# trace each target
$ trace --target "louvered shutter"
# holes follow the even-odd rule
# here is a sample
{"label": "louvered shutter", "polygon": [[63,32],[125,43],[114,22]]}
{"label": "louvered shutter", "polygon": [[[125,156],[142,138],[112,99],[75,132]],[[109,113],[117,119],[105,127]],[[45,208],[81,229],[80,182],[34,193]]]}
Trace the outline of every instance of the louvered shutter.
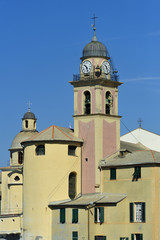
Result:
{"label": "louvered shutter", "polygon": [[146,216],[145,211],[145,202],[143,202],[142,205],[142,222],[145,222],[145,216],[146,218],[145,214]]}
{"label": "louvered shutter", "polygon": [[130,222],[133,222],[134,220],[134,204],[132,203],[130,203]]}
{"label": "louvered shutter", "polygon": [[100,207],[99,211],[100,209],[100,223],[103,223],[104,221],[104,207]]}
{"label": "louvered shutter", "polygon": [[97,223],[97,208],[94,208],[94,222]]}

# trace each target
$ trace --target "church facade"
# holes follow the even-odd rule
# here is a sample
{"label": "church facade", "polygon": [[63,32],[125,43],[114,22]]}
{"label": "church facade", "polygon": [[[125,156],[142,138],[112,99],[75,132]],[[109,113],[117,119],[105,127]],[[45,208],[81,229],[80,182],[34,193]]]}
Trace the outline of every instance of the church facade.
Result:
{"label": "church facade", "polygon": [[113,67],[105,45],[97,40],[94,27],[94,35],[91,42],[84,47],[81,61],[79,74],[73,76],[73,81],[69,82],[74,88],[74,129],[66,128],[53,125],[39,133],[36,129],[36,117],[30,110],[22,117],[22,131],[15,136],[10,149],[10,167],[1,168],[1,184],[0,239],[47,240],[89,240],[93,239],[98,240],[158,240],[160,236],[159,226],[160,220],[160,194],[159,190],[160,178],[160,153],[146,147],[139,143],[131,143],[120,140],[120,117],[118,113],[118,87],[123,83],[119,82],[117,71]]}

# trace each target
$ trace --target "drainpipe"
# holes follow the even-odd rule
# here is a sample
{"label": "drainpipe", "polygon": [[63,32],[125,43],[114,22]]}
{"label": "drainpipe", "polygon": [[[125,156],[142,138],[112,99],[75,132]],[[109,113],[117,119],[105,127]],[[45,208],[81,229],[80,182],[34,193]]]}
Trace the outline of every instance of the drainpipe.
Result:
{"label": "drainpipe", "polygon": [[89,219],[89,211],[90,209],[88,207],[88,240],[90,239],[90,227],[89,222],[90,224]]}
{"label": "drainpipe", "polygon": [[102,193],[102,167],[100,167],[101,177],[101,195]]}

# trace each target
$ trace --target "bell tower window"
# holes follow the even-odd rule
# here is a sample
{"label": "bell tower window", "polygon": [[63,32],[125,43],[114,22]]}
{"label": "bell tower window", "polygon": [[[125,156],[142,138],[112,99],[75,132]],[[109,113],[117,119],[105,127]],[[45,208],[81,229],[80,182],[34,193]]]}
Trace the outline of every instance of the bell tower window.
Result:
{"label": "bell tower window", "polygon": [[23,163],[23,153],[22,152],[18,152],[18,163],[21,164]]}
{"label": "bell tower window", "polygon": [[106,93],[105,101],[106,99],[105,104],[105,112],[106,114],[110,114],[111,112],[112,100],[112,96],[110,92],[108,90]]}
{"label": "bell tower window", "polygon": [[25,127],[28,128],[28,120],[25,120]]}
{"label": "bell tower window", "polygon": [[87,92],[84,92],[84,98],[85,96],[84,101],[84,114],[90,114],[91,112],[91,95],[89,91],[85,91]]}

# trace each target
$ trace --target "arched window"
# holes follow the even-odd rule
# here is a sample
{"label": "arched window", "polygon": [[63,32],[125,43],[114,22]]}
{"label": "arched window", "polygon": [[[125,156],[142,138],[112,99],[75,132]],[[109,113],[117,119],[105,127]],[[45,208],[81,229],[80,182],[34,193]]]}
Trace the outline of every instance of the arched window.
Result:
{"label": "arched window", "polygon": [[69,197],[72,199],[74,199],[76,195],[76,173],[75,172],[71,172],[69,176]]}
{"label": "arched window", "polygon": [[25,120],[25,125],[27,129],[28,127],[28,120]]}
{"label": "arched window", "polygon": [[18,163],[21,164],[23,163],[23,152],[18,152]]}
{"label": "arched window", "polygon": [[110,92],[108,90],[106,93],[106,99],[105,110],[106,114],[110,114],[111,113],[112,101],[112,96]]}
{"label": "arched window", "polygon": [[84,113],[86,114],[90,114],[91,112],[91,98],[90,93],[91,92],[88,91],[84,92],[84,98],[85,96],[84,103]]}
{"label": "arched window", "polygon": [[45,155],[45,146],[43,145],[39,145],[38,147],[37,145],[36,151],[36,155]]}

